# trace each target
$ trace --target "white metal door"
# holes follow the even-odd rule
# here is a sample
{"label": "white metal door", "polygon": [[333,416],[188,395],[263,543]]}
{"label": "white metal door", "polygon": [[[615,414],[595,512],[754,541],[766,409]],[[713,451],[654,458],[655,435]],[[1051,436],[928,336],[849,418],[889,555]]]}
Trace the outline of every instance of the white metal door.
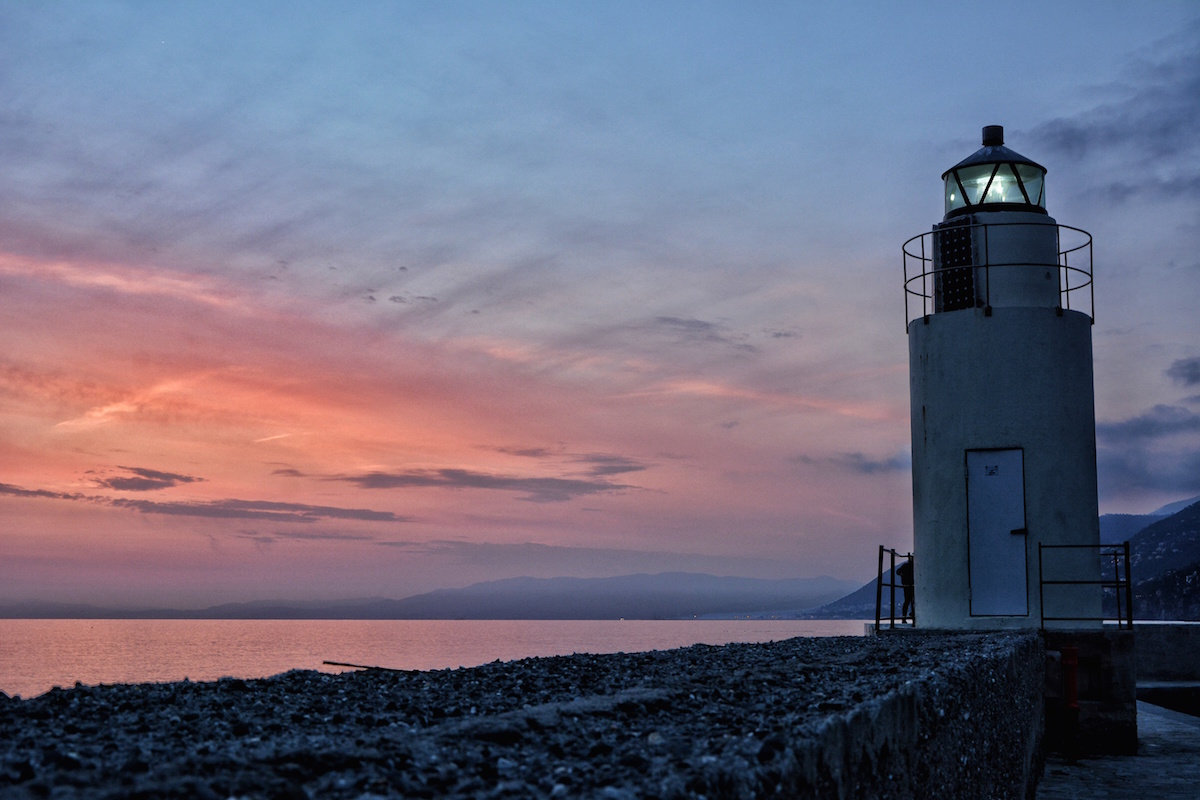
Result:
{"label": "white metal door", "polygon": [[971,615],[1028,615],[1027,559],[1023,464],[1023,451],[1019,449],[967,451],[968,543]]}

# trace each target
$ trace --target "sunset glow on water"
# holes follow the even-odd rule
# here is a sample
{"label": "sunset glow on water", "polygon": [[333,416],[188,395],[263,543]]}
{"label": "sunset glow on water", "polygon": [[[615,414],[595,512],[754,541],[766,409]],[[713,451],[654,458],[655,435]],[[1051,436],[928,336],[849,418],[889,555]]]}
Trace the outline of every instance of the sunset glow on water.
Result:
{"label": "sunset glow on water", "polygon": [[424,621],[136,620],[0,620],[0,692],[30,698],[57,686],[174,681],[210,681],[223,677],[260,678],[293,669],[342,671],[323,662],[328,661],[411,670],[456,668],[537,656],[658,650],[692,645],[780,640],[800,636],[863,635],[864,622],[851,620],[779,621],[729,620],[648,621],[644,620],[580,621]]}

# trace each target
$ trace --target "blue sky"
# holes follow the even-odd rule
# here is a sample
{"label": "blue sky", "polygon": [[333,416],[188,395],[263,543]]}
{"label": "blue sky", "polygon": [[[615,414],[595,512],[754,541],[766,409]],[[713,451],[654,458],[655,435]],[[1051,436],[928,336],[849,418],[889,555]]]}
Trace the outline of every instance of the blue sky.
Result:
{"label": "blue sky", "polygon": [[0,3],[0,286],[5,347],[0,367],[0,503],[13,531],[0,539],[2,599],[25,597],[191,603],[270,596],[397,595],[495,577],[694,569],[738,575],[867,577],[877,544],[911,544],[907,367],[900,244],[942,218],[940,173],[977,148],[982,125],[1004,124],[1010,147],[1047,166],[1050,214],[1095,236],[1095,362],[1102,511],[1141,512],[1200,492],[1200,267],[1197,246],[1200,190],[1200,9],[1194,4],[590,3],[42,3]]}

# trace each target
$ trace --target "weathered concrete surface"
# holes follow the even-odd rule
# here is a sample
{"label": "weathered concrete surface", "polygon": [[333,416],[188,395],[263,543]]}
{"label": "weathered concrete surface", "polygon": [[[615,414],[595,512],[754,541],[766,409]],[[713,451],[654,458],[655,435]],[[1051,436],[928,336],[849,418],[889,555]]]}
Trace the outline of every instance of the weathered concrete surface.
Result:
{"label": "weathered concrete surface", "polygon": [[654,653],[544,658],[433,672],[291,673],[263,680],[60,689],[29,701],[0,700],[0,797],[369,798],[373,797],[832,798],[1026,798],[1040,770],[1044,649],[1036,633],[994,635],[964,634],[796,639],[770,644],[703,646]]}

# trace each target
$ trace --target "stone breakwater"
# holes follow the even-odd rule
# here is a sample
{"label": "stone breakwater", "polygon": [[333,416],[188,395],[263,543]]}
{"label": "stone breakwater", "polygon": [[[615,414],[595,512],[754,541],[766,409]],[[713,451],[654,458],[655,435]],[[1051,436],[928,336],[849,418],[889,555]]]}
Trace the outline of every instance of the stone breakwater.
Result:
{"label": "stone breakwater", "polygon": [[463,669],[423,672],[364,671],[339,675],[295,671],[266,679],[58,688],[31,700],[0,699],[0,797],[374,798],[594,797],[599,798],[901,797],[1022,798],[1031,795],[1040,765],[1042,647],[1037,635],[923,634],[693,647],[648,653],[535,658]]}

